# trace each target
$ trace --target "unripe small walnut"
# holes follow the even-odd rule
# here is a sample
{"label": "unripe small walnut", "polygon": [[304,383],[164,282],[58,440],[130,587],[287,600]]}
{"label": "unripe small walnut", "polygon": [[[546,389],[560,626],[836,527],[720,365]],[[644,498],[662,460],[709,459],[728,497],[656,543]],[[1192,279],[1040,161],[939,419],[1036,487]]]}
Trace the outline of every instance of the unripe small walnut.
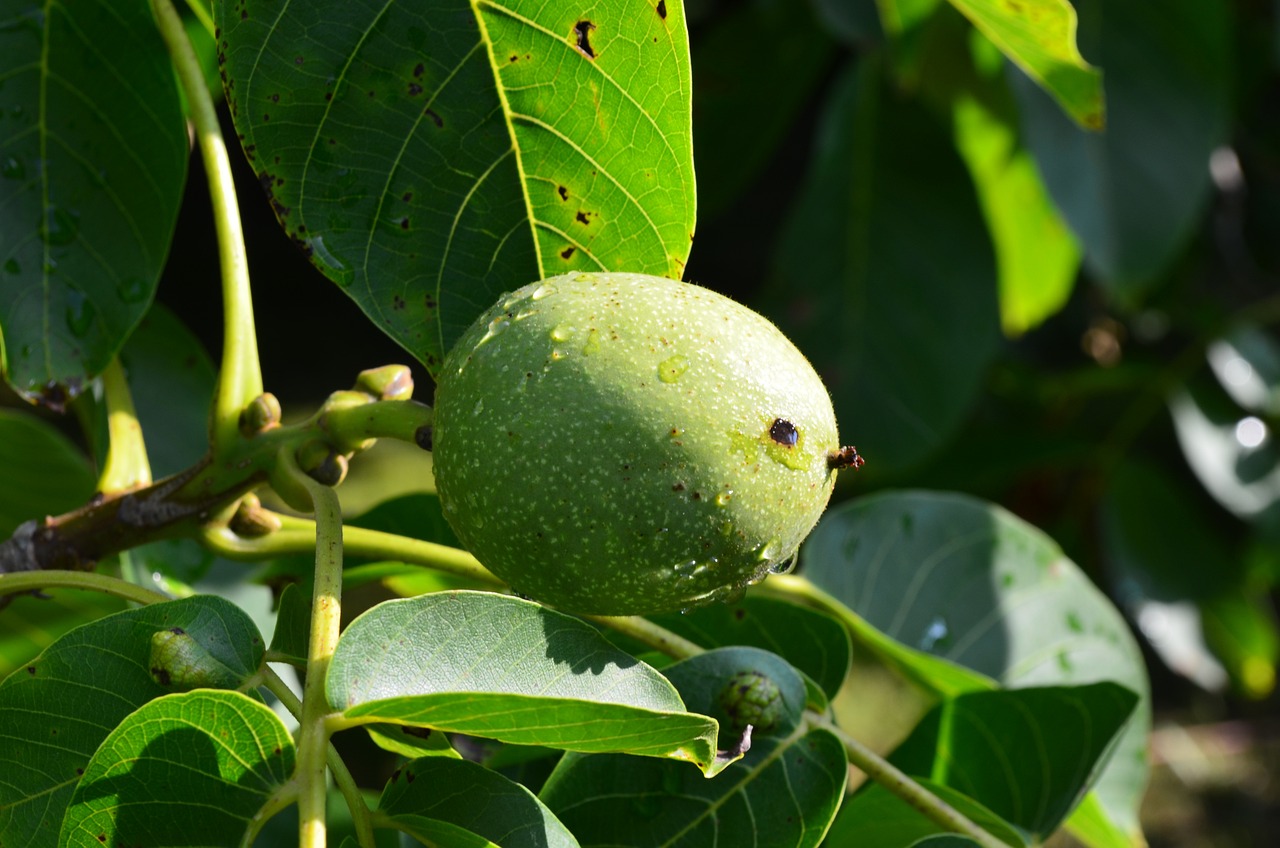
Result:
{"label": "unripe small walnut", "polygon": [[741,732],[750,724],[757,735],[767,734],[777,726],[783,714],[784,704],[780,688],[774,681],[759,672],[743,671],[732,677],[719,694],[719,704],[727,716],[734,731]]}

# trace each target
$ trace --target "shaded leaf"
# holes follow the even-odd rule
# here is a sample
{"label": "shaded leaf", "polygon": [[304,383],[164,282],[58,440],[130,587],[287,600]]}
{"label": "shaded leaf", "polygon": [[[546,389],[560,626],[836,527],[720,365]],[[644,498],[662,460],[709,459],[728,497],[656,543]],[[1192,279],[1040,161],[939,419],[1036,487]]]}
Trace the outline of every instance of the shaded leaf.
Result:
{"label": "shaded leaf", "polygon": [[620,751],[692,762],[709,774],[724,766],[716,757],[714,720],[687,712],[676,690],[656,671],[615,648],[584,622],[520,599],[483,592],[454,591],[383,603],[353,621],[341,638],[326,682],[329,701],[351,723],[390,722],[482,736],[508,742],[583,751]]}
{"label": "shaded leaf", "polygon": [[281,659],[301,666],[305,665],[309,650],[309,644],[311,617],[311,600],[298,584],[288,584],[282,591],[278,602],[276,622],[269,649],[275,655]]}
{"label": "shaded leaf", "polygon": [[946,133],[925,108],[885,89],[871,60],[844,74],[834,89],[820,134],[816,160],[786,229],[775,266],[776,291],[787,303],[774,311],[781,325],[810,357],[830,388],[845,440],[857,444],[873,468],[891,471],[919,462],[946,442],[968,411],[1000,339],[994,258],[970,180]]}
{"label": "shaded leaf", "polygon": [[963,14],[1015,64],[1052,96],[1071,118],[1088,130],[1100,130],[1104,122],[1102,75],[1084,60],[1076,45],[1077,20],[1075,10],[1067,0],[949,0]]}
{"label": "shaded leaf", "polygon": [[563,271],[613,269],[680,277],[690,248],[694,224],[689,57],[682,7],[678,2],[639,5],[607,0],[589,8],[516,0],[505,3],[438,0],[429,4],[346,2],[290,4],[248,0],[219,7],[224,78],[237,130],[283,226],[322,271],[342,287],[374,322],[434,371],[453,341],[501,292]]}
{"label": "shaded leaf", "polygon": [[173,655],[175,630],[200,647],[211,663],[204,667],[239,675],[236,683],[257,671],[262,658],[263,642],[245,613],[221,598],[200,596],[117,613],[69,632],[32,661],[0,683],[0,773],[0,839],[29,848],[56,844],[57,828],[81,774],[94,751],[122,720],[145,702],[182,688],[195,671],[181,653]]}
{"label": "shaded leaf", "polygon": [[525,787],[479,765],[459,759],[423,758],[409,763],[397,770],[384,790],[379,805],[380,812],[405,825],[410,833],[424,838],[430,845],[435,838],[442,844],[472,844],[464,840],[458,841],[453,833],[448,841],[439,839],[439,831],[457,829],[480,845],[493,844],[508,848],[575,848],[579,844],[561,822]]}
{"label": "shaded leaf", "polygon": [[704,221],[729,207],[755,179],[809,101],[835,56],[835,44],[817,27],[809,5],[780,0],[746,5],[720,17],[712,30],[693,47],[693,65],[699,70],[695,79],[693,111],[696,158],[699,182],[699,204]]}
{"label": "shaded leaf", "polygon": [[667,674],[692,708],[722,714],[721,692],[744,671],[763,673],[777,684],[786,707],[776,728],[752,734],[750,751],[710,782],[675,764],[615,755],[566,755],[545,784],[540,796],[585,846],[685,846],[703,848],[751,845],[815,846],[820,844],[843,796],[847,766],[842,742],[826,730],[809,730],[799,719],[804,706],[803,683],[782,659],[754,648],[725,648],[703,654],[668,667]]}
{"label": "shaded leaf", "polygon": [[752,646],[773,652],[810,677],[831,697],[838,691],[848,671],[851,650],[848,633],[838,621],[813,610],[771,598],[749,596],[734,604],[716,604],[691,609],[687,613],[650,616],[653,622],[707,648],[737,645]]}
{"label": "shaded leaf", "polygon": [[183,191],[188,154],[185,124],[168,55],[146,3],[98,3],[5,8],[0,26],[0,76],[6,83],[0,189],[0,313],[6,378],[21,394],[59,406],[104,368],[145,313],[166,258]]}
{"label": "shaded leaf", "polygon": [[85,455],[49,424],[28,413],[0,408],[0,462],[5,472],[0,478],[0,536],[7,538],[24,521],[60,514],[81,506],[95,490],[96,478]]}
{"label": "shaded leaf", "polygon": [[[828,835],[828,845],[856,845],[860,848],[899,848],[906,845],[934,845],[928,837],[945,833],[940,827],[916,809],[874,781],[870,781],[843,804]],[[948,786],[917,777],[916,782],[976,824],[1009,845],[1021,847],[1028,843],[1009,823],[964,794]]]}
{"label": "shaded leaf", "polygon": [[[59,846],[93,848],[103,845],[237,845],[260,808],[293,775],[295,754],[292,738],[278,717],[267,707],[238,692],[204,690],[160,697],[133,712],[106,738],[85,769],[63,822]],[[192,832],[198,821],[198,836]]]}
{"label": "shaded leaf", "polygon": [[96,592],[59,589],[47,593],[47,598],[25,595],[12,598],[12,602],[0,614],[0,672],[1,681],[16,669],[27,664],[34,657],[71,629],[124,609],[128,605],[124,600]]}
{"label": "shaded leaf", "polygon": [[1136,0],[1079,0],[1081,46],[1085,53],[1106,69],[1107,132],[1090,133],[1072,124],[1053,101],[1019,73],[1014,80],[1027,139],[1050,193],[1085,249],[1086,264],[1117,299],[1131,305],[1149,289],[1190,235],[1208,198],[1210,177],[1207,165],[1211,151],[1226,140],[1229,125],[1230,29],[1227,3],[1180,0],[1154,4]]}
{"label": "shaded leaf", "polygon": [[[981,673],[1007,687],[1086,684],[1110,679],[1140,694],[1142,700],[1095,789],[1109,815],[1124,831],[1137,832],[1136,810],[1146,779],[1145,737],[1150,721],[1147,678],[1141,653],[1119,612],[1048,536],[998,507],[962,495],[922,492],[886,492],[829,510],[802,550],[801,572],[888,637]],[[896,662],[900,656],[878,652]]]}
{"label": "shaded leaf", "polygon": [[1138,695],[1114,683],[1104,682],[1075,687],[1054,687],[967,693],[937,706],[894,753],[891,761],[908,774],[927,775],[977,800],[1006,821],[1027,831],[1036,842],[1048,837],[1084,796],[1139,701]]}
{"label": "shaded leaf", "polygon": [[209,449],[209,419],[216,378],[214,367],[200,341],[165,306],[154,304],[120,353],[139,421],[142,426],[153,477],[158,478],[178,473],[196,464]]}

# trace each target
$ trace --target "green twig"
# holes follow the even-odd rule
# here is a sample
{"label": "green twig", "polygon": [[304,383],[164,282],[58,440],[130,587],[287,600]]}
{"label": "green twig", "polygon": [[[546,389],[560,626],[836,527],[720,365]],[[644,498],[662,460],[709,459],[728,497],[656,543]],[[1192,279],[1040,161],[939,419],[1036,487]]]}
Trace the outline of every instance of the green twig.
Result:
{"label": "green twig", "polygon": [[300,848],[324,848],[326,841],[325,803],[326,799],[325,771],[328,736],[325,720],[329,711],[325,689],[328,668],[337,645],[340,629],[343,547],[341,510],[336,492],[310,478],[299,468],[291,448],[285,446],[277,456],[277,469],[290,476],[299,489],[304,490],[311,501],[316,517],[315,566],[310,637],[298,740],[296,779],[299,785]]}
{"label": "green twig", "polygon": [[[452,547],[359,527],[343,526],[342,533],[344,551],[351,556],[400,562],[428,567],[498,588],[506,586],[486,569],[468,552]],[[206,527],[200,537],[208,548],[219,555],[231,559],[254,561],[273,557],[310,552],[314,548],[317,532],[316,522],[277,514],[282,524],[282,529],[260,537],[248,538],[239,536],[225,526]]]}
{"label": "green twig", "polygon": [[215,449],[222,449],[237,440],[239,415],[246,406],[263,392],[257,347],[246,253],[229,157],[216,114],[202,71],[181,19],[170,0],[152,0],[153,9],[162,35],[168,47],[178,78],[191,109],[191,116],[208,180],[218,245],[223,297],[224,333],[222,359],[215,398],[212,437]]}
{"label": "green twig", "polygon": [[160,593],[108,575],[92,572],[57,570],[42,570],[0,574],[0,597],[13,594],[49,588],[68,588],[100,592],[140,604],[149,604],[167,601],[172,599]]}
{"label": "green twig", "polygon": [[1008,848],[1005,844],[980,827],[883,758],[849,735],[824,716],[807,711],[805,717],[809,725],[822,728],[836,736],[843,744],[851,762],[880,785],[946,831],[967,836],[986,848]]}
{"label": "green twig", "polygon": [[128,383],[118,357],[113,357],[101,376],[106,409],[109,439],[106,456],[98,483],[99,491],[105,493],[124,491],[150,485],[152,478],[141,426],[138,422]]}
{"label": "green twig", "polygon": [[[327,764],[350,810],[359,845],[363,848],[375,848],[374,836],[370,811],[353,777],[335,748],[330,744],[327,749]],[[273,669],[263,665],[263,685],[276,696],[295,719],[302,719],[302,702]]]}
{"label": "green twig", "polygon": [[705,652],[704,648],[642,617],[636,616],[608,616],[582,615],[583,619],[611,628],[677,660],[687,659]]}

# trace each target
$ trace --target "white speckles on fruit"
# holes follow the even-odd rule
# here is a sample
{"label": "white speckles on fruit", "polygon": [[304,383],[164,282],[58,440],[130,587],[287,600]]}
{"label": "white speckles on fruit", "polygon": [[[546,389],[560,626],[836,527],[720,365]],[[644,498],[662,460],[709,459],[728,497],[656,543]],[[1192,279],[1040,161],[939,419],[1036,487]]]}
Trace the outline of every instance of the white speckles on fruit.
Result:
{"label": "white speckles on fruit", "polygon": [[825,507],[835,477],[826,459],[839,445],[828,395],[807,361],[767,320],[726,298],[690,284],[632,274],[573,274],[535,283],[506,296],[467,331],[447,357],[437,392],[433,441],[438,489],[450,524],[477,557],[516,591],[575,613],[630,614],[679,609],[730,596],[787,564]]}

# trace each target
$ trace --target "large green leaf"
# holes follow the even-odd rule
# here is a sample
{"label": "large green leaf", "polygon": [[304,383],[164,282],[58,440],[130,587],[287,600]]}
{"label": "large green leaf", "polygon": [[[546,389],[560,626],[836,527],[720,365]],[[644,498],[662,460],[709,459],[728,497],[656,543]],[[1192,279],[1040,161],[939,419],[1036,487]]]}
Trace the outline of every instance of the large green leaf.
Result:
{"label": "large green leaf", "polygon": [[787,304],[774,310],[799,347],[811,357],[832,393],[844,440],[858,445],[868,457],[869,467],[890,471],[918,462],[946,443],[969,409],[1000,338],[995,260],[971,182],[945,128],[923,107],[884,87],[871,60],[845,74],[836,85],[820,134],[817,156],[800,199],[791,215],[776,261],[776,290]]}
{"label": "large green leaf", "polygon": [[[430,757],[412,761],[397,770],[385,788],[379,803],[379,811],[412,833],[429,839],[437,838],[441,830],[459,830],[482,845],[487,842],[507,848],[577,848],[578,843],[560,821],[527,788],[479,765],[465,760]],[[470,844],[464,841],[446,842],[440,844]]]}
{"label": "large green leaf", "polygon": [[887,636],[980,673],[1012,688],[1114,681],[1138,693],[1142,699],[1095,790],[1112,820],[1124,830],[1137,832],[1137,807],[1146,781],[1146,734],[1150,724],[1147,680],[1142,654],[1119,612],[1047,535],[997,507],[965,496],[924,492],[891,492],[863,498],[829,511],[802,550],[801,572]]}
{"label": "large green leaf", "polygon": [[1103,682],[1079,687],[1052,687],[967,693],[937,706],[894,753],[892,762],[907,773],[925,775],[975,798],[1000,817],[1026,831],[1037,845],[1049,836],[1081,799],[1139,701],[1138,695],[1116,684]]}
{"label": "large green leaf", "polygon": [[1130,302],[1146,291],[1188,238],[1209,196],[1210,178],[1207,163],[1211,152],[1226,140],[1229,127],[1231,67],[1229,5],[1221,0],[1169,0],[1157,4],[1141,0],[1080,0],[1081,42],[1085,52],[1106,69],[1107,132],[1091,133],[1074,126],[1048,97],[1022,77],[1016,82],[1027,138],[1048,188],[1086,251],[1086,263],[1119,299]]}
{"label": "large green leaf", "polygon": [[22,394],[59,406],[106,366],[146,310],[167,255],[183,191],[188,149],[185,125],[170,62],[146,3],[97,1],[69,4],[6,5],[0,19],[0,81],[4,86],[4,108],[0,110],[0,317],[6,378]]}
{"label": "large green leaf", "polygon": [[1084,60],[1075,43],[1077,20],[1075,10],[1067,0],[949,0],[959,10],[1011,60],[1051,95],[1073,120],[1089,130],[1100,130],[1104,122],[1102,75]]}
{"label": "large green leaf", "polygon": [[520,0],[435,0],[429,3],[239,1],[219,5],[220,49],[229,103],[249,157],[284,227],[323,272],[345,289],[373,321],[434,371],[454,339],[502,292],[569,269],[624,270],[680,277],[691,245],[695,207],[691,144],[691,79],[683,10],[679,1],[599,0],[587,6]]}
{"label": "large green leaf", "polygon": [[676,764],[614,755],[566,755],[544,786],[540,796],[585,846],[685,846],[689,848],[728,848],[732,846],[815,846],[820,844],[844,794],[847,765],[842,743],[825,729],[808,729],[803,721],[804,685],[797,673],[780,658],[755,648],[727,648],[708,652],[669,667],[666,671],[691,707],[728,718],[723,702],[724,690],[733,688],[744,672],[763,675],[777,685],[782,708],[775,726],[756,728],[747,754],[710,782]]}
{"label": "large green leaf", "polygon": [[0,800],[0,842],[23,848],[55,845],[59,823],[91,755],[122,720],[141,705],[160,696],[198,686],[235,686],[257,670],[263,654],[263,641],[244,612],[221,598],[202,596],[118,613],[69,632],[40,655],[0,683]]}
{"label": "large green leaf", "polygon": [[423,726],[522,744],[591,752],[619,751],[691,762],[710,775],[727,764],[716,755],[716,721],[687,711],[675,689],[655,670],[617,649],[582,621],[517,598],[482,592],[453,591],[382,603],[353,621],[340,640],[326,683],[329,701],[352,725],[376,722]]}
{"label": "large green leaf", "polygon": [[202,690],[157,698],[128,716],[104,741],[85,768],[63,822],[59,845],[68,848],[99,848],[103,845],[188,845],[237,846],[259,810],[290,778],[294,769],[295,751],[293,741],[280,719],[266,706],[238,692]]}

